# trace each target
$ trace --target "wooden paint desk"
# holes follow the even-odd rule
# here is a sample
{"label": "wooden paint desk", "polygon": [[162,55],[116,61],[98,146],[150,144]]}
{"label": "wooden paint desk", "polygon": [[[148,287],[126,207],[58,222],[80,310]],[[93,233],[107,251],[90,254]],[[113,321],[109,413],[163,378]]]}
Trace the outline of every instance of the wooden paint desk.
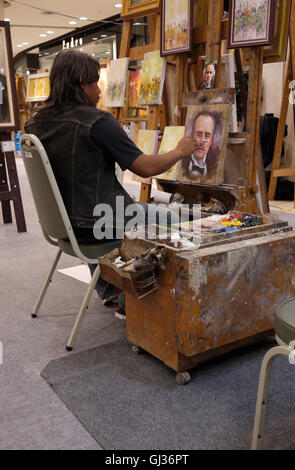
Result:
{"label": "wooden paint desk", "polygon": [[[178,373],[177,380],[187,382],[190,376],[184,372],[206,360],[259,340],[263,336],[273,334],[273,322],[276,306],[288,297],[294,296],[295,276],[295,234],[287,223],[265,218],[264,225],[243,229],[236,232],[215,234],[203,240],[199,249],[191,251],[182,251],[167,245],[165,249],[165,270],[158,273],[159,288],[141,299],[127,293],[126,298],[126,315],[127,339],[134,345],[152,354]],[[142,254],[148,248],[155,246],[157,242],[144,239],[128,240],[123,241],[121,252],[126,260]],[[116,284],[116,277],[110,266],[101,266],[103,278]]]}

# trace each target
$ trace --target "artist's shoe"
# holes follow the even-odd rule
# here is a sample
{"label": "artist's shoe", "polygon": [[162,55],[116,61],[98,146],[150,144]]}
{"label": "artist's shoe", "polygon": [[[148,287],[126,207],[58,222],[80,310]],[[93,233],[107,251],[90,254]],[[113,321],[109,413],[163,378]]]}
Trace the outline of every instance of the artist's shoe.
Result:
{"label": "artist's shoe", "polygon": [[125,310],[124,310],[120,307],[118,307],[115,311],[115,316],[121,320],[126,320],[126,314]]}
{"label": "artist's shoe", "polygon": [[109,307],[113,307],[117,306],[119,301],[118,299],[121,292],[121,290],[117,289],[113,294],[102,300],[104,306]]}

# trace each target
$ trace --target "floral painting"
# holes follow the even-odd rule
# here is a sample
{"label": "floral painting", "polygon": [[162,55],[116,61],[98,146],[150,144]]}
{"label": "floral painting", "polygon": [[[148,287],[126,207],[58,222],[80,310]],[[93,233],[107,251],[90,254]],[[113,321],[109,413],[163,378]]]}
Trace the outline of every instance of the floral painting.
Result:
{"label": "floral painting", "polygon": [[232,0],[230,11],[230,34],[229,47],[241,47],[263,45],[268,45],[272,43],[274,34],[274,22],[275,0]]}
{"label": "floral painting", "polygon": [[121,58],[123,59],[112,60],[110,66],[108,76],[107,92],[105,106],[108,107],[123,107],[125,100],[125,95],[127,79],[128,68],[129,58]]}
{"label": "floral painting", "polygon": [[155,52],[145,53],[144,58],[142,80],[140,89],[139,102],[140,105],[155,105],[162,104],[162,95],[164,82],[165,78],[166,60],[160,56],[160,51],[153,51]]}
{"label": "floral painting", "polygon": [[192,49],[192,37],[191,33],[192,21],[192,4],[191,0],[162,0],[162,17],[161,38],[162,36],[161,45],[161,55],[164,55],[179,52],[186,52]]}
{"label": "floral painting", "polygon": [[[178,143],[185,135],[185,126],[170,126],[165,128],[161,144],[159,150],[159,156],[175,149]],[[178,163],[171,168],[162,174],[157,176],[158,179],[172,180],[172,181],[176,180],[177,175]]]}

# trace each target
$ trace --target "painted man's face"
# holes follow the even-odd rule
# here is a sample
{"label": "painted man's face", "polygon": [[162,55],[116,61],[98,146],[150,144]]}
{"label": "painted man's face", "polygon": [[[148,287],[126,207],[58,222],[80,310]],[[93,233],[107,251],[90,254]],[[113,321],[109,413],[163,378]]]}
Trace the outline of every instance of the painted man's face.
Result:
{"label": "painted man's face", "polygon": [[205,75],[205,82],[207,86],[209,86],[214,78],[215,70],[214,64],[208,64],[206,68]]}
{"label": "painted man's face", "polygon": [[215,127],[214,120],[211,116],[202,115],[197,118],[194,127],[193,135],[197,141],[197,148],[194,154],[195,159],[200,163],[208,152],[213,140],[214,128]]}

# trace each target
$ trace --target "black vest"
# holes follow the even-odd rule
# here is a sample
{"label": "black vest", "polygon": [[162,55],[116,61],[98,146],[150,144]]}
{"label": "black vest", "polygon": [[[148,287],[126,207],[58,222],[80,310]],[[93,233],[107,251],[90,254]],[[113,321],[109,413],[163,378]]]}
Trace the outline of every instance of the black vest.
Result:
{"label": "black vest", "polygon": [[90,135],[91,127],[107,113],[90,106],[78,105],[65,107],[62,113],[53,117],[34,117],[25,124],[25,132],[35,134],[42,143],[47,153],[69,216],[74,227],[92,227],[96,218],[93,218],[93,211],[95,206],[100,203],[109,204],[112,208],[115,217],[116,213],[116,196],[124,196],[124,207],[133,202],[116,178],[114,160],[94,143]]}

